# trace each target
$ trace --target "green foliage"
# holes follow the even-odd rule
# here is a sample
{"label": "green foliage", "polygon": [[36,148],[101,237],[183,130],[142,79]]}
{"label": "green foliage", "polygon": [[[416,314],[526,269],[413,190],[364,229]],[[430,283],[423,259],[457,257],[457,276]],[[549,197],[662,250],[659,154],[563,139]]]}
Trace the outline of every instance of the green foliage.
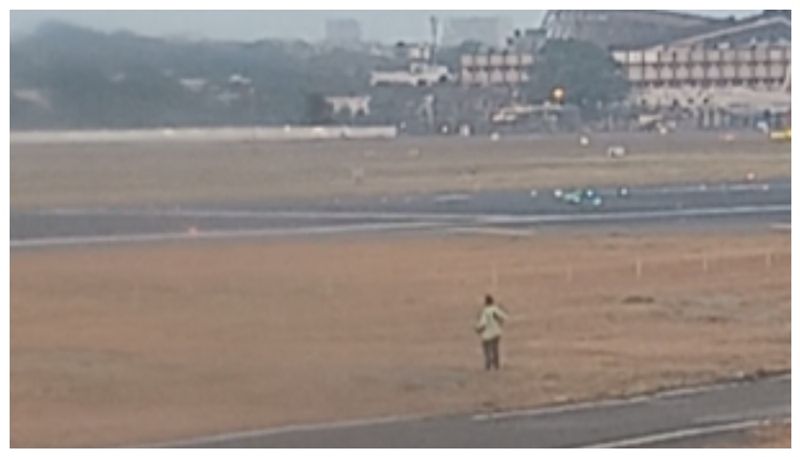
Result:
{"label": "green foliage", "polygon": [[532,100],[538,102],[550,99],[555,88],[560,87],[565,91],[564,103],[577,105],[586,109],[595,109],[600,101],[603,105],[624,99],[629,89],[628,84],[607,52],[591,43],[571,40],[549,41],[541,50],[532,70],[531,81],[527,88],[528,97]]}
{"label": "green foliage", "polygon": [[[35,91],[47,99],[48,106],[40,106],[11,95],[11,125],[13,129],[48,128],[117,128],[198,125],[233,125],[276,124],[310,122],[307,95],[313,93],[329,95],[364,92],[368,87],[370,69],[383,64],[382,58],[343,49],[321,49],[302,42],[260,41],[248,43],[213,42],[191,42],[150,38],[124,33],[102,33],[59,23],[48,23],[30,37],[11,42],[11,90]],[[190,90],[181,81],[187,79],[205,80],[205,85],[200,90]],[[243,84],[237,81],[234,74],[246,78],[248,82]]]}
{"label": "green foliage", "polygon": [[306,119],[312,124],[328,124],[332,122],[332,117],[333,115],[331,107],[327,102],[322,94],[318,93],[311,93],[306,96]]}

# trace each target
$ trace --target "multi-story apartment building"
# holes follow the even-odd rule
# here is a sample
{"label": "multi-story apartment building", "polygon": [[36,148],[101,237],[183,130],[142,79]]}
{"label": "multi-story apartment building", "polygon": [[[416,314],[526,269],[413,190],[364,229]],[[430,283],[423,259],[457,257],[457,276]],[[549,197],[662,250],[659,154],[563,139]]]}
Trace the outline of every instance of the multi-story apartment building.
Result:
{"label": "multi-story apartment building", "polygon": [[460,59],[460,80],[463,85],[475,85],[479,86],[498,85],[517,85],[530,81],[530,71],[534,61],[533,53],[502,52],[486,52],[462,55]]}
{"label": "multi-story apartment building", "polygon": [[684,38],[642,49],[617,50],[612,52],[613,59],[620,64],[627,79],[636,87],[676,87],[683,86],[716,87],[745,86],[754,88],[773,89],[785,87],[789,82],[791,60],[790,25],[785,17],[771,16],[725,28]]}

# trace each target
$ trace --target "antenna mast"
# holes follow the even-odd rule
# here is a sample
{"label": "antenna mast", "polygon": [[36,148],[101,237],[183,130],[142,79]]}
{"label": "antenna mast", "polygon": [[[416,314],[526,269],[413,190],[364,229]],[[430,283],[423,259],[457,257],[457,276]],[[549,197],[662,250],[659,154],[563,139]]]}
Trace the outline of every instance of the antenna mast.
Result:
{"label": "antenna mast", "polygon": [[438,19],[434,16],[430,16],[431,38],[430,61],[433,66],[436,62],[436,51],[438,32]]}

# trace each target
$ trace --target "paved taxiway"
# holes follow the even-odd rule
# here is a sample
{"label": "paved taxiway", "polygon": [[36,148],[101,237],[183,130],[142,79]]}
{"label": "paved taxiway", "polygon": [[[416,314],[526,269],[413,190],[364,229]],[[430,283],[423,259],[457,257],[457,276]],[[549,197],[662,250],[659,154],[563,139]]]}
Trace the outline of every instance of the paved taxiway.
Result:
{"label": "paved taxiway", "polygon": [[11,248],[169,240],[311,235],[428,230],[456,233],[512,233],[516,230],[569,227],[594,229],[598,227],[659,229],[750,228],[789,224],[791,217],[791,182],[787,179],[764,182],[697,183],[627,188],[625,196],[620,195],[621,187],[594,189],[604,199],[601,206],[567,204],[555,197],[556,189],[535,189],[427,194],[256,204],[203,204],[115,208],[61,208],[11,212]]}

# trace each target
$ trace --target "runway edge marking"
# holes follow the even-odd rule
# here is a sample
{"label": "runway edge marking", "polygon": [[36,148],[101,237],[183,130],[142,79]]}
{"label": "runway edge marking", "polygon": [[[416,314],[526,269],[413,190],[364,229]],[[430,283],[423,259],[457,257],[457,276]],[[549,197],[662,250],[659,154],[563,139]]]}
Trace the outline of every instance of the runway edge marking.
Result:
{"label": "runway edge marking", "polygon": [[639,211],[586,214],[505,215],[488,215],[484,214],[468,215],[432,214],[413,222],[416,217],[395,213],[395,218],[408,217],[411,221],[397,222],[353,224],[337,226],[307,227],[292,229],[239,230],[223,231],[209,231],[190,234],[172,232],[122,235],[12,239],[10,244],[12,248],[109,243],[122,243],[150,241],[247,237],[277,235],[305,235],[413,228],[442,228],[445,221],[465,218],[474,223],[488,225],[497,225],[526,223],[530,224],[541,223],[614,221],[636,219],[655,219],[673,216],[704,216],[770,213],[791,211],[791,205],[765,205],[757,206],[696,208],[679,210]]}
{"label": "runway edge marking", "polygon": [[390,416],[329,422],[290,425],[246,431],[239,431],[171,441],[166,441],[158,443],[132,446],[138,448],[149,448],[182,447],[197,445],[220,443],[235,440],[264,437],[283,433],[302,432],[322,430],[331,430],[364,426],[388,424],[426,419],[428,416]]}
{"label": "runway edge marking", "polygon": [[761,419],[756,419],[730,423],[674,430],[672,431],[638,436],[583,446],[583,448],[616,448],[633,447],[688,438],[697,437],[719,433],[743,430],[760,426],[778,423],[786,423],[791,419],[787,418],[781,420]]}
{"label": "runway edge marking", "polygon": [[470,213],[415,212],[357,211],[244,211],[180,210],[118,210],[96,209],[60,209],[35,211],[30,214],[40,215],[85,216],[98,215],[186,217],[221,219],[233,218],[252,219],[384,219],[392,220],[407,219],[438,221],[449,221],[476,222],[490,224],[525,223],[570,222],[636,219],[641,218],[661,218],[673,216],[702,216],[750,214],[784,212],[791,211],[791,204],[767,204],[763,205],[733,206],[718,206],[674,209],[622,211],[587,213],[529,213],[509,214],[480,212]]}
{"label": "runway edge marking", "polygon": [[398,222],[396,223],[357,224],[331,226],[307,227],[288,229],[230,230],[199,231],[195,233],[181,232],[150,233],[123,235],[90,236],[37,238],[11,240],[10,248],[28,248],[101,244],[111,244],[145,242],[152,241],[198,240],[236,238],[303,235],[321,235],[354,233],[393,230],[408,230],[438,228],[442,224],[433,222]]}
{"label": "runway edge marking", "polygon": [[745,378],[729,380],[711,384],[679,387],[648,393],[639,394],[629,397],[615,398],[577,403],[571,403],[527,409],[489,413],[482,413],[473,415],[471,420],[480,421],[500,420],[521,417],[533,417],[567,412],[571,412],[603,407],[629,405],[653,400],[666,399],[728,389],[754,382],[779,382],[792,379],[790,373],[778,374],[755,380]]}

